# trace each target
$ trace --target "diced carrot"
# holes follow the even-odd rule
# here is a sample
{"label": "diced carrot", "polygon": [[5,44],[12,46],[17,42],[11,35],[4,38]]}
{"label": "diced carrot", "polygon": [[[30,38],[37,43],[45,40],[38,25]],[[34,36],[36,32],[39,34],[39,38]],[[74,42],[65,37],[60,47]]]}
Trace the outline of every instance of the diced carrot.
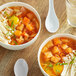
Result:
{"label": "diced carrot", "polygon": [[69,48],[65,49],[65,52],[68,53],[72,53],[72,48],[68,47]]}
{"label": "diced carrot", "polygon": [[24,17],[23,22],[23,24],[28,25],[30,23],[30,19],[26,17]]}
{"label": "diced carrot", "polygon": [[27,16],[29,19],[33,19],[34,15],[33,13],[27,13]]}
{"label": "diced carrot", "polygon": [[59,53],[60,51],[58,47],[56,46],[54,46],[53,51],[52,49],[53,54]]}
{"label": "diced carrot", "polygon": [[24,25],[22,24],[18,26],[17,25],[17,30],[18,30],[22,31],[24,27]]}
{"label": "diced carrot", "polygon": [[14,33],[15,35],[19,37],[20,35],[21,37],[22,32],[18,30],[17,29]]}
{"label": "diced carrot", "polygon": [[47,57],[45,58],[51,58],[53,56],[51,52],[46,52],[43,54]]}
{"label": "diced carrot", "polygon": [[52,62],[57,63],[62,59],[60,57],[52,56],[51,59]]}
{"label": "diced carrot", "polygon": [[67,44],[63,44],[62,43],[61,48],[64,49],[68,48],[68,45]]}
{"label": "diced carrot", "polygon": [[24,42],[24,39],[21,35],[18,39],[17,37],[16,39],[19,45],[20,44]]}
{"label": "diced carrot", "polygon": [[46,45],[47,48],[49,48],[53,46],[53,42],[50,40]]}
{"label": "diced carrot", "polygon": [[54,40],[53,38],[54,45],[58,45],[62,43],[63,42],[59,39],[61,38],[55,38]]}
{"label": "diced carrot", "polygon": [[28,24],[27,26],[26,24],[26,29],[28,29],[30,31],[34,30],[34,26],[33,28],[32,24]]}

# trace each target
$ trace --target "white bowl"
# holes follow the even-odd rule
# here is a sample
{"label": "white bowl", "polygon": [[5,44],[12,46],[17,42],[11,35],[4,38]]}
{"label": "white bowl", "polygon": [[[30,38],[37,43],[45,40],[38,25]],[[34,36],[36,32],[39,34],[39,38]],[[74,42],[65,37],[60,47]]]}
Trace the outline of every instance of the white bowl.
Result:
{"label": "white bowl", "polygon": [[57,37],[68,37],[76,40],[76,36],[69,34],[58,34],[54,35],[45,40],[40,47],[38,53],[38,62],[40,69],[44,76],[49,76],[43,69],[41,66],[40,61],[40,54],[42,49],[46,44],[48,41],[53,39]]}
{"label": "white bowl", "polygon": [[38,18],[39,24],[40,25],[39,30],[36,36],[30,41],[26,43],[19,45],[15,45],[5,44],[1,42],[0,43],[1,46],[7,49],[12,50],[20,50],[25,48],[29,46],[35,42],[38,37],[39,33],[40,33],[41,25],[41,19],[37,11],[31,6],[25,3],[21,2],[11,2],[4,4],[0,6],[0,11],[7,7],[16,6],[23,6],[28,9],[32,11],[36,16]]}

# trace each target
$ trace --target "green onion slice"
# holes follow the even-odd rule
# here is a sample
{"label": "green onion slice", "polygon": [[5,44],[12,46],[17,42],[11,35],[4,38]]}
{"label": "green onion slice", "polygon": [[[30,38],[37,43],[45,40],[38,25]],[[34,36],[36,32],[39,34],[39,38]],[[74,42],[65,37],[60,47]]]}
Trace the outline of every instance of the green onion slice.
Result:
{"label": "green onion slice", "polygon": [[12,27],[13,29],[14,21],[12,21],[11,25],[11,29]]}
{"label": "green onion slice", "polygon": [[17,45],[18,45],[16,41],[13,42]]}

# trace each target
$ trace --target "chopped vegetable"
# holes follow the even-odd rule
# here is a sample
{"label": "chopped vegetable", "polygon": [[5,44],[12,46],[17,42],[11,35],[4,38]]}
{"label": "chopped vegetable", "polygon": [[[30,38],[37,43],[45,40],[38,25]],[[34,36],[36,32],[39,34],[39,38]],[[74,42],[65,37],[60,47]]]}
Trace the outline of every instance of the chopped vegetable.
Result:
{"label": "chopped vegetable", "polygon": [[44,54],[46,58],[51,58],[53,56],[51,52],[45,52]]}
{"label": "chopped vegetable", "polygon": [[33,31],[34,29],[34,28],[31,24],[27,24],[29,25],[26,25],[26,29],[30,30],[28,31]]}
{"label": "chopped vegetable", "polygon": [[28,25],[30,23],[30,19],[26,17],[24,17],[23,22],[23,24]]}
{"label": "chopped vegetable", "polygon": [[69,48],[65,49],[65,52],[68,53],[72,53],[72,48],[68,47]]}
{"label": "chopped vegetable", "polygon": [[61,52],[60,51],[58,47],[56,46],[55,45],[52,51],[54,54]]}
{"label": "chopped vegetable", "polygon": [[76,55],[76,52],[73,54]]}
{"label": "chopped vegetable", "polygon": [[7,13],[5,10],[4,12],[5,16]]}
{"label": "chopped vegetable", "polygon": [[5,11],[4,10],[4,15],[8,18],[10,18],[10,15]]}
{"label": "chopped vegetable", "polygon": [[68,65],[68,63],[56,63],[56,65]]}
{"label": "chopped vegetable", "polygon": [[14,41],[15,45],[18,45],[16,41]]}
{"label": "chopped vegetable", "polygon": [[47,66],[49,67],[53,67],[53,65],[51,63]]}
{"label": "chopped vegetable", "polygon": [[24,24],[20,24],[22,25],[17,26],[17,30],[18,30],[22,31],[24,27]]}
{"label": "chopped vegetable", "polygon": [[74,63],[74,59],[71,59],[73,60],[69,63],[72,64]]}
{"label": "chopped vegetable", "polygon": [[75,55],[74,58],[71,60],[70,64],[73,64],[76,57]]}
{"label": "chopped vegetable", "polygon": [[52,56],[51,59],[52,62],[57,63],[62,59],[60,57]]}
{"label": "chopped vegetable", "polygon": [[64,49],[68,48],[68,45],[67,44],[63,44],[62,43],[61,48]]}
{"label": "chopped vegetable", "polygon": [[29,34],[25,33],[24,34],[24,39],[27,40],[29,38]]}
{"label": "chopped vegetable", "polygon": [[47,48],[49,48],[53,46],[54,45],[52,41],[50,40],[46,45]]}
{"label": "chopped vegetable", "polygon": [[13,37],[16,38],[15,34]]}
{"label": "chopped vegetable", "polygon": [[9,26],[7,24],[6,27],[10,29],[12,31],[14,30]]}
{"label": "chopped vegetable", "polygon": [[54,45],[58,45],[62,43],[60,39],[59,38],[55,38],[54,40],[53,38]]}
{"label": "chopped vegetable", "polygon": [[5,34],[8,36],[12,36],[12,33],[8,32]]}
{"label": "chopped vegetable", "polygon": [[24,42],[24,38],[21,36],[18,38],[16,38],[18,44],[22,44]]}
{"label": "chopped vegetable", "polygon": [[13,27],[14,23],[14,21],[12,21],[11,25],[11,29]]}
{"label": "chopped vegetable", "polygon": [[16,37],[17,35],[17,37],[21,36],[22,32],[18,30],[17,29],[14,33]]}

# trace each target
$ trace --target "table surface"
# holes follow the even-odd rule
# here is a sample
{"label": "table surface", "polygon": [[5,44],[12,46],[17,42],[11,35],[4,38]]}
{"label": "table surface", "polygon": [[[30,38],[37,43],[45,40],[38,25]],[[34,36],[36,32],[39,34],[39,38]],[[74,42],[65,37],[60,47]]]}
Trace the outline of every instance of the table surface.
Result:
{"label": "table surface", "polygon": [[[41,17],[42,23],[41,27],[42,26],[40,34],[38,38],[34,44],[33,44],[28,48],[22,49],[24,50],[17,51],[13,51],[5,49],[4,48],[0,46],[0,76],[15,76],[14,73],[13,68],[15,63],[17,59],[22,58],[24,58],[27,62],[29,67],[29,71],[28,76],[43,76],[43,75],[40,70],[38,64],[37,60],[37,56],[38,50],[43,41],[50,36],[54,35],[50,33],[45,29],[45,21],[48,11],[48,1],[50,0],[0,0],[0,5],[1,5],[8,2],[13,1],[19,1],[27,3],[31,5],[37,10]],[[76,28],[70,27],[67,22],[66,15],[65,0],[55,0],[55,10],[60,22],[60,26],[59,30],[55,33],[53,34],[63,33],[67,33],[71,34],[76,35]]]}

